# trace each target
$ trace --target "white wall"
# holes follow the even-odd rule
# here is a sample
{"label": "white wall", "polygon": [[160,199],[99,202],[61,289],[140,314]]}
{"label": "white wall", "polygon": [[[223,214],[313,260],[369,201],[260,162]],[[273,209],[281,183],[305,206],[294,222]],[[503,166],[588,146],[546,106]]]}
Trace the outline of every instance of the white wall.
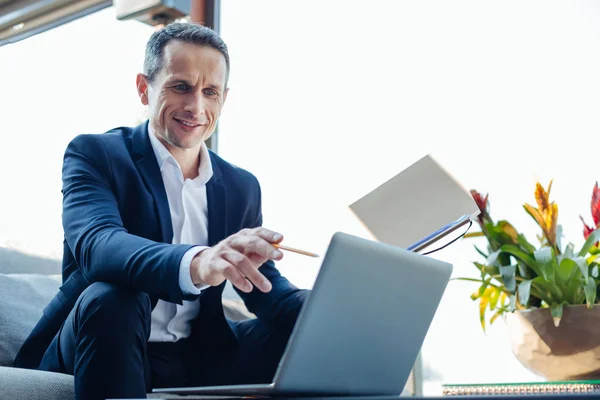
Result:
{"label": "white wall", "polygon": [[[346,209],[351,202],[428,152],[433,153],[467,187],[490,193],[492,217],[509,219],[535,243],[536,225],[521,207],[524,202],[534,203],[533,190],[538,179],[545,185],[554,178],[553,199],[557,201],[567,240],[583,245],[579,213],[591,220],[589,205],[593,183],[600,178],[595,144],[600,124],[600,6],[596,2],[526,1],[483,2],[479,1],[339,1],[251,2],[223,0],[222,33],[231,51],[232,69],[229,95],[222,118],[219,148],[222,155],[254,172],[263,184],[265,225],[283,231],[289,244],[323,252],[334,230],[365,234]],[[505,340],[502,322],[495,324],[485,337],[479,328],[477,305],[467,297],[476,287],[467,283],[451,282],[423,348],[424,362],[440,376],[429,380],[426,393],[439,392],[439,383],[525,381],[537,378],[515,361]],[[288,254],[279,268],[299,286],[311,287],[319,262]],[[455,276],[474,275],[471,262],[478,259],[470,241],[463,241],[437,255],[455,264]]]}

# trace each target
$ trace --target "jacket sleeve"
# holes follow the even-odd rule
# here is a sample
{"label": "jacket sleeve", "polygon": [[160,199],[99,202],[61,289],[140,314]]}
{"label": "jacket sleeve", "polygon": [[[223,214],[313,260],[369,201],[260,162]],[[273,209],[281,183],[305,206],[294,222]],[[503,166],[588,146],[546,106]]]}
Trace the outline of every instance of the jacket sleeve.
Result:
{"label": "jacket sleeve", "polygon": [[[244,301],[249,311],[255,314],[261,321],[278,327],[286,332],[290,333],[293,328],[304,303],[310,292],[309,290],[300,289],[295,286],[279,273],[272,260],[269,260],[260,267],[260,272],[272,283],[272,290],[268,293],[264,293],[255,288],[249,293],[245,293],[236,289]],[[249,228],[262,226],[261,196],[259,183],[255,180],[257,189],[256,202],[257,211],[255,219],[250,224]]]}
{"label": "jacket sleeve", "polygon": [[126,285],[168,301],[181,304],[184,298],[178,282],[179,265],[184,253],[193,246],[159,243],[131,234],[124,228],[116,198],[111,186],[111,162],[101,142],[93,135],[82,135],[75,138],[68,146],[63,160],[63,211],[62,218],[65,237],[83,276],[90,283],[100,281]]}

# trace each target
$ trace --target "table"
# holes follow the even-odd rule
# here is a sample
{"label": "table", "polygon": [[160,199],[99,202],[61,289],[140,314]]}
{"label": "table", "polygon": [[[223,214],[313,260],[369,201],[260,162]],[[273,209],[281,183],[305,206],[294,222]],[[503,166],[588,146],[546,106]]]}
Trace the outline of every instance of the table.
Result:
{"label": "table", "polygon": [[[422,396],[413,397],[409,396],[405,397],[385,396],[367,396],[343,397],[275,397],[274,400],[396,400],[401,399],[446,400],[491,400],[500,399],[504,400],[511,399],[542,400],[581,400],[600,399],[600,393],[590,393],[588,394],[574,393],[572,394],[558,394],[536,395],[477,395],[455,396]],[[223,399],[232,400],[248,400],[249,397],[201,396],[197,396],[190,395],[178,397],[165,397],[164,400],[174,399],[197,400],[219,400]],[[267,397],[262,397],[262,399],[267,399]],[[125,399],[117,399],[120,400],[127,400]],[[258,397],[252,397],[253,399]]]}

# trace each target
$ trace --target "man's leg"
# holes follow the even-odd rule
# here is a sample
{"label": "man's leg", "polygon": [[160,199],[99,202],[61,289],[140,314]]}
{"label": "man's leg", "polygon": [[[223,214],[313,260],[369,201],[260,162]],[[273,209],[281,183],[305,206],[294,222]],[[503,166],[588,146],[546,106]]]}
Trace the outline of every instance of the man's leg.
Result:
{"label": "man's leg", "polygon": [[289,338],[289,332],[280,331],[264,324],[257,319],[235,322],[235,332],[238,340],[239,346],[231,352],[226,352],[214,355],[203,354],[202,351],[187,362],[188,380],[188,386],[202,386],[271,383]]}
{"label": "man's leg", "polygon": [[144,376],[144,355],[150,332],[151,304],[147,294],[121,286],[98,282],[91,285],[82,293],[61,329],[51,344],[42,361],[40,369],[58,370],[75,376],[75,393],[77,399],[134,398],[146,398],[146,386]]}

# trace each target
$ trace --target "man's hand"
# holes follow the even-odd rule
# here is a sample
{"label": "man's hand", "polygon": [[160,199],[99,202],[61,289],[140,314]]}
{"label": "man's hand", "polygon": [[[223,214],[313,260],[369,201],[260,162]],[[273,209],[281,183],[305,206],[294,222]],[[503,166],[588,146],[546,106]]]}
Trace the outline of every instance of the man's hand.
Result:
{"label": "man's hand", "polygon": [[216,245],[201,252],[192,260],[190,272],[194,285],[203,284],[217,286],[227,279],[236,287],[246,293],[251,292],[254,286],[265,293],[271,290],[271,284],[258,270],[260,266],[268,260],[280,260],[284,255],[271,244],[280,242],[284,237],[280,234],[262,227],[251,229],[244,229],[239,232],[228,237]]}

